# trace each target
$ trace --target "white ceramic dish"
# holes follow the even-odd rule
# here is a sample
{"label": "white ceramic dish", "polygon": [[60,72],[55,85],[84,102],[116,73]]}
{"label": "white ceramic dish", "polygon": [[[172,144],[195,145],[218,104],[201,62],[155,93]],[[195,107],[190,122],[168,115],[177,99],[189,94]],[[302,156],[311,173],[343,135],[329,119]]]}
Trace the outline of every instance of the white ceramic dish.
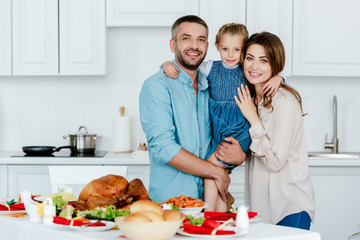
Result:
{"label": "white ceramic dish", "polygon": [[242,228],[232,227],[228,227],[223,230],[230,230],[235,231],[235,234],[227,235],[217,235],[199,234],[190,234],[183,231],[183,228],[180,229],[176,232],[179,234],[185,236],[196,238],[215,239],[230,238],[243,236],[247,234],[248,232],[248,230],[240,229]]}
{"label": "white ceramic dish", "polygon": [[[33,198],[35,201],[42,202],[45,200],[46,196],[42,195],[40,196],[38,196]],[[71,201],[69,202],[73,202],[75,201]]]}
{"label": "white ceramic dish", "polygon": [[46,196],[40,195],[42,196],[38,196],[33,198],[35,201],[39,201],[40,202],[44,201],[45,197]]}
{"label": "white ceramic dish", "polygon": [[249,222],[252,223],[258,222],[261,221],[262,218],[260,216],[256,216],[254,217],[249,219]]}
{"label": "white ceramic dish", "polygon": [[116,222],[120,230],[128,239],[137,240],[167,240],[173,237],[180,227],[183,221],[183,219],[173,221],[153,222],[125,222],[123,217],[114,218]]}
{"label": "white ceramic dish", "polygon": [[195,217],[201,213],[201,212],[204,208],[208,208],[210,205],[208,203],[204,203],[206,204],[202,207],[188,208],[179,208],[179,212],[183,213],[185,215],[191,215]]}
{"label": "white ceramic dish", "polygon": [[17,211],[0,211],[0,215],[5,214],[13,214],[26,213],[26,210],[19,210]]}
{"label": "white ceramic dish", "polygon": [[[100,221],[106,224],[106,226],[89,227],[73,226],[63,225],[75,231],[93,232],[95,232],[109,230],[116,226],[116,224],[115,222],[107,221]],[[92,222],[97,222],[97,220],[89,220]]]}
{"label": "white ceramic dish", "polygon": [[[254,217],[249,219],[249,223],[253,223],[261,221],[262,218],[260,216],[256,216]],[[232,222],[231,223],[231,224],[235,224],[235,221],[234,221]],[[217,221],[220,222],[226,222],[224,221]]]}

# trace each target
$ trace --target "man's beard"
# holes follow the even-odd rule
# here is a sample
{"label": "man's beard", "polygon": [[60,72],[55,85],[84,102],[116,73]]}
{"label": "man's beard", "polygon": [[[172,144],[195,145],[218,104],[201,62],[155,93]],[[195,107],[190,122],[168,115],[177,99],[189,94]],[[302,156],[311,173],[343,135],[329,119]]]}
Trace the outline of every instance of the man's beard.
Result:
{"label": "man's beard", "polygon": [[175,56],[179,64],[185,68],[189,70],[197,70],[200,65],[203,61],[206,56],[206,54],[200,59],[199,60],[197,63],[191,64],[185,61],[184,57],[183,59],[183,55],[177,48],[175,51]]}

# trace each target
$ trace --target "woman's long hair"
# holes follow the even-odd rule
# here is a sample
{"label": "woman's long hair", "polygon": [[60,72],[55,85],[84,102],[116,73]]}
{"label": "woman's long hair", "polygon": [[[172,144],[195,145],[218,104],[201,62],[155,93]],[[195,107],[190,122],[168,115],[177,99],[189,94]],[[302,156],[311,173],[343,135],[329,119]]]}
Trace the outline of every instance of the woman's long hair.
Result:
{"label": "woman's long hair", "polygon": [[[247,41],[242,51],[241,62],[243,66],[244,64],[247,50],[251,45],[256,44],[264,47],[266,55],[269,61],[271,67],[272,73],[271,77],[277,75],[284,69],[285,63],[285,50],[283,45],[280,39],[275,35],[271,33],[267,32],[263,32],[259,33],[254,33]],[[293,94],[298,101],[300,105],[301,110],[304,116],[302,105],[302,100],[300,95],[298,91],[286,84],[281,84],[280,87],[283,88]],[[270,108],[273,112],[272,100],[272,96],[268,96],[264,95],[263,100],[264,107],[269,109]],[[254,84],[249,83],[244,74],[244,79],[245,79],[250,91],[252,96],[256,96]]]}

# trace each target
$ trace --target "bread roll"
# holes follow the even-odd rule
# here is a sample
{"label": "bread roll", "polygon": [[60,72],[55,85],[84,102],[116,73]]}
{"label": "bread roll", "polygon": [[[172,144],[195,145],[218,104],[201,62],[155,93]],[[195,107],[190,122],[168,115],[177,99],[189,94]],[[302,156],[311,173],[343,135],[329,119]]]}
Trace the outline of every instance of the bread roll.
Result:
{"label": "bread roll", "polygon": [[180,212],[179,211],[171,210],[165,210],[164,209],[163,214],[164,221],[173,221],[180,220],[182,217]]}
{"label": "bread roll", "polygon": [[164,221],[164,220],[163,216],[156,212],[152,211],[143,211],[141,214],[145,215],[147,217],[152,221],[150,222],[160,222]]}
{"label": "bread roll", "polygon": [[141,213],[145,211],[152,211],[157,213],[160,215],[164,214],[163,213],[163,211],[160,205],[152,201],[148,200],[141,200],[134,202],[130,207],[130,213]]}
{"label": "bread roll", "polygon": [[130,222],[151,222],[151,220],[146,216],[140,213],[132,213],[134,214],[127,215],[124,219],[123,221]]}

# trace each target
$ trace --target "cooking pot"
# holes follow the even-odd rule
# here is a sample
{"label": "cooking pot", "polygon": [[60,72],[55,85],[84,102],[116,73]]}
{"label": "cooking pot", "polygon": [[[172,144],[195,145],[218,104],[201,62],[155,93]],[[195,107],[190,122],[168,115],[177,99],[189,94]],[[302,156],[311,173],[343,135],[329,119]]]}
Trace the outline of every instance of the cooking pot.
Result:
{"label": "cooking pot", "polygon": [[[93,153],[95,150],[95,144],[97,139],[101,138],[101,136],[97,136],[96,134],[88,134],[87,128],[84,126],[80,126],[80,127],[77,134],[70,134],[66,136],[63,136],[63,138],[70,141],[70,146],[76,147],[77,151],[81,153]],[[82,132],[83,129],[86,132]]]}

